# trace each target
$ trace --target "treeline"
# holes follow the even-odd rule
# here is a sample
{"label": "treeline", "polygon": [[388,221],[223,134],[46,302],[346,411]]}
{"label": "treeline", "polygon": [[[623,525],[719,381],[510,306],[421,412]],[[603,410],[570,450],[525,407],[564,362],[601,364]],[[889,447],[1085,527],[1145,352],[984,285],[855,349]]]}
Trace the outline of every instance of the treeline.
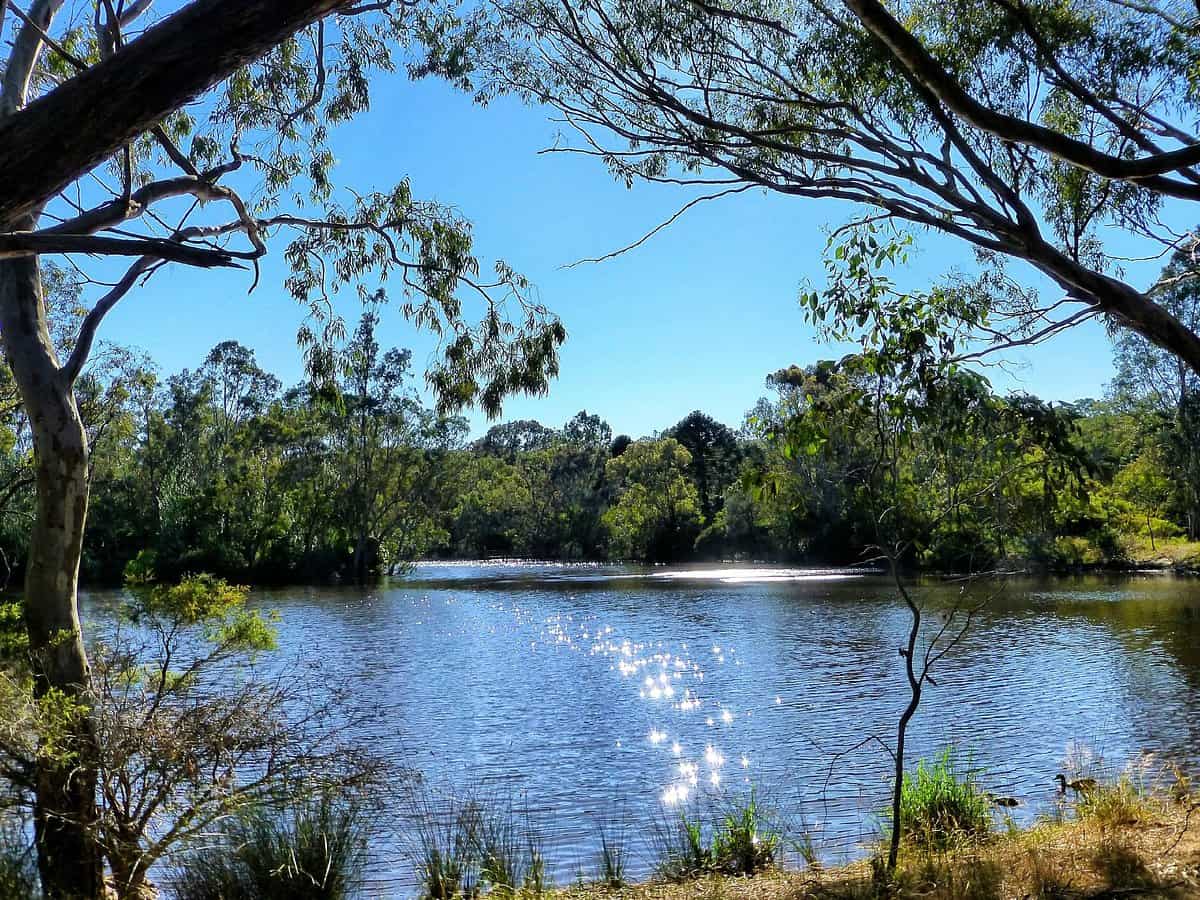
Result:
{"label": "treeline", "polygon": [[[874,459],[867,421],[850,408],[852,369],[830,363],[779,371],[766,380],[770,391],[735,430],[698,411],[654,435],[633,440],[585,410],[557,429],[530,420],[498,424],[472,443],[465,419],[440,415],[421,402],[407,351],[379,347],[375,313],[367,313],[334,360],[326,382],[287,388],[257,365],[252,351],[232,341],[215,346],[198,368],[160,381],[148,361],[111,347],[80,385],[81,403],[93,444],[93,497],[82,574],[91,583],[116,583],[130,566],[153,565],[162,578],[202,571],[251,582],[365,579],[422,556],[667,561],[741,559],[847,564],[868,558],[879,518],[865,487]],[[1173,391],[1153,349],[1127,342],[1117,348],[1121,374],[1106,400],[1050,405],[1027,395],[996,396],[980,377],[961,372],[937,398],[934,420],[957,422],[952,440],[937,432],[910,443],[894,464],[902,487],[891,501],[914,540],[909,564],[955,570],[1017,558],[1050,566],[1114,563],[1153,554],[1196,533],[1200,524],[1200,418],[1190,377],[1177,368]],[[18,575],[31,520],[32,472],[28,433],[9,381],[0,374],[5,406],[0,431],[0,577]],[[824,429],[809,447],[788,431],[819,403],[846,427]]]}

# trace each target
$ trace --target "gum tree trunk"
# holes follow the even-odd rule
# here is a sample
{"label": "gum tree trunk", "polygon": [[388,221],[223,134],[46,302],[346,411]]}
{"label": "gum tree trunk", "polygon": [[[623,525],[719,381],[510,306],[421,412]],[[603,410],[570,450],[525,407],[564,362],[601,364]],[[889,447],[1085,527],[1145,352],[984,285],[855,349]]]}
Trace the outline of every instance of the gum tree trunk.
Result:
{"label": "gum tree trunk", "polygon": [[[86,709],[89,705],[88,668],[77,609],[77,581],[88,501],[88,443],[69,381],[61,372],[47,328],[39,265],[34,257],[0,261],[0,338],[30,421],[36,455],[37,505],[25,584],[24,611],[30,641],[35,693],[39,698],[56,693]],[[52,900],[92,900],[102,895],[102,857],[93,833],[96,814],[95,740],[89,715],[72,717],[69,738],[70,758],[39,762],[36,779],[35,824],[39,868],[46,896]]]}

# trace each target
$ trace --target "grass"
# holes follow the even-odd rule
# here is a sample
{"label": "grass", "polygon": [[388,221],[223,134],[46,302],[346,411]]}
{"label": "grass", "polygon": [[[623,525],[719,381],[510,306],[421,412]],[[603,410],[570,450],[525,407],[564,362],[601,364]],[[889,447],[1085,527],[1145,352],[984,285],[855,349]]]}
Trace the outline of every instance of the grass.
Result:
{"label": "grass", "polygon": [[510,800],[502,804],[480,807],[476,823],[474,851],[479,860],[480,881],[493,892],[503,896],[539,896],[548,890],[544,856],[540,837],[527,817],[520,821]]}
{"label": "grass", "polygon": [[947,749],[931,762],[919,761],[916,770],[905,777],[901,795],[901,827],[903,839],[918,846],[934,850],[944,850],[963,843],[986,839],[994,829],[993,807],[991,801],[971,772],[960,770],[951,750]]}
{"label": "grass", "polygon": [[789,872],[773,866],[748,879],[710,872],[684,882],[658,882],[627,887],[615,893],[596,886],[560,891],[560,900],[592,900],[610,895],[625,900],[883,900],[1087,900],[1112,900],[1126,896],[1186,900],[1200,899],[1200,799],[1193,794],[1177,801],[1165,792],[1142,797],[1144,816],[1135,823],[1111,824],[1088,813],[1069,816],[1059,823],[1040,822],[1030,829],[1001,832],[985,842],[961,843],[944,851],[906,844],[894,881],[888,881],[870,859],[839,867],[818,867]]}
{"label": "grass", "polygon": [[543,896],[551,891],[540,833],[534,828],[528,815],[519,815],[511,799],[501,802],[454,794],[436,794],[422,787],[410,799],[410,811],[414,820],[417,839],[415,855],[422,900],[470,900],[486,893],[496,897],[530,898]]}
{"label": "grass", "polygon": [[752,793],[749,798],[732,806],[709,827],[698,813],[691,817],[685,810],[677,818],[660,824],[655,837],[658,853],[658,873],[670,881],[681,881],[712,873],[743,876],[753,875],[776,865],[781,845],[781,836]]}
{"label": "grass", "polygon": [[628,849],[626,828],[622,826],[616,828],[602,823],[598,829],[599,848],[598,857],[598,883],[610,889],[622,888],[627,882],[627,853]]}
{"label": "grass", "polygon": [[332,796],[323,796],[283,810],[257,808],[225,824],[217,846],[192,852],[177,863],[172,891],[179,900],[226,900],[235,896],[264,900],[341,900],[350,896],[362,873],[365,843],[358,810],[354,803]]}
{"label": "grass", "polygon": [[475,848],[480,813],[478,804],[471,800],[462,800],[452,795],[440,799],[423,790],[412,799],[412,811],[415,819],[417,839],[416,868],[422,890],[422,897],[428,900],[453,900],[478,896],[479,891],[479,867]]}
{"label": "grass", "polygon": [[1136,824],[1152,815],[1154,804],[1146,789],[1137,783],[1127,772],[1111,783],[1101,783],[1093,790],[1083,793],[1076,803],[1076,814],[1080,819],[1108,829]]}
{"label": "grass", "polygon": [[1200,568],[1200,542],[1192,542],[1180,537],[1156,538],[1153,548],[1147,535],[1129,536],[1126,540],[1128,554],[1135,564],[1151,565],[1164,563],[1176,567],[1187,567]]}

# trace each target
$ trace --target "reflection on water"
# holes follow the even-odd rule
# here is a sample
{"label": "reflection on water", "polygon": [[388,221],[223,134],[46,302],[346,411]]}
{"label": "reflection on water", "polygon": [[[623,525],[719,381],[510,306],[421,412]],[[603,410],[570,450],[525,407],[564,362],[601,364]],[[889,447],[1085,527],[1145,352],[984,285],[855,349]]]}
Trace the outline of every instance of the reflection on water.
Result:
{"label": "reflection on water", "polygon": [[[754,789],[796,825],[808,829],[827,858],[851,855],[873,833],[888,790],[888,758],[874,738],[890,742],[906,686],[897,655],[907,617],[882,578],[859,572],[730,568],[680,570],[495,564],[425,566],[379,590],[307,589],[259,593],[258,600],[283,613],[282,655],[320,655],[359,683],[363,707],[376,713],[363,739],[436,783],[491,787],[523,800],[547,837],[547,858],[560,881],[593,868],[599,827],[619,816],[640,824],[704,801]],[[943,662],[912,731],[913,759],[954,743],[981,770],[986,789],[1022,799],[1015,817],[1028,819],[1054,797],[1056,775],[1072,747],[1087,748],[1116,766],[1146,750],[1195,761],[1200,737],[1200,583],[1152,576],[1120,580],[1096,578],[1014,583],[983,612],[962,645]],[[399,809],[382,823],[371,870],[382,889],[412,886]],[[952,603],[958,588],[922,584],[917,594],[932,610]],[[653,864],[647,849],[634,846],[636,874]]]}

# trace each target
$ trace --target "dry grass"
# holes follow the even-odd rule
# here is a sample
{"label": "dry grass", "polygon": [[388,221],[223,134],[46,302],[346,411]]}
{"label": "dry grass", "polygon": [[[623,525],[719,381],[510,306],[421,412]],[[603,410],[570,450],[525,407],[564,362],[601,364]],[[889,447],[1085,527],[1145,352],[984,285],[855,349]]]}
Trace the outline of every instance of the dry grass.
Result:
{"label": "dry grass", "polygon": [[1043,823],[1029,830],[1002,835],[972,848],[938,854],[914,852],[903,858],[893,886],[884,889],[867,860],[842,868],[785,872],[776,870],[750,878],[709,877],[679,884],[646,883],[614,891],[577,887],[558,893],[559,900],[872,900],[883,897],[928,900],[1060,900],[1138,897],[1200,900],[1200,801],[1194,795],[1183,801],[1141,799],[1137,816],[1101,816],[1085,814],[1067,823]]}

